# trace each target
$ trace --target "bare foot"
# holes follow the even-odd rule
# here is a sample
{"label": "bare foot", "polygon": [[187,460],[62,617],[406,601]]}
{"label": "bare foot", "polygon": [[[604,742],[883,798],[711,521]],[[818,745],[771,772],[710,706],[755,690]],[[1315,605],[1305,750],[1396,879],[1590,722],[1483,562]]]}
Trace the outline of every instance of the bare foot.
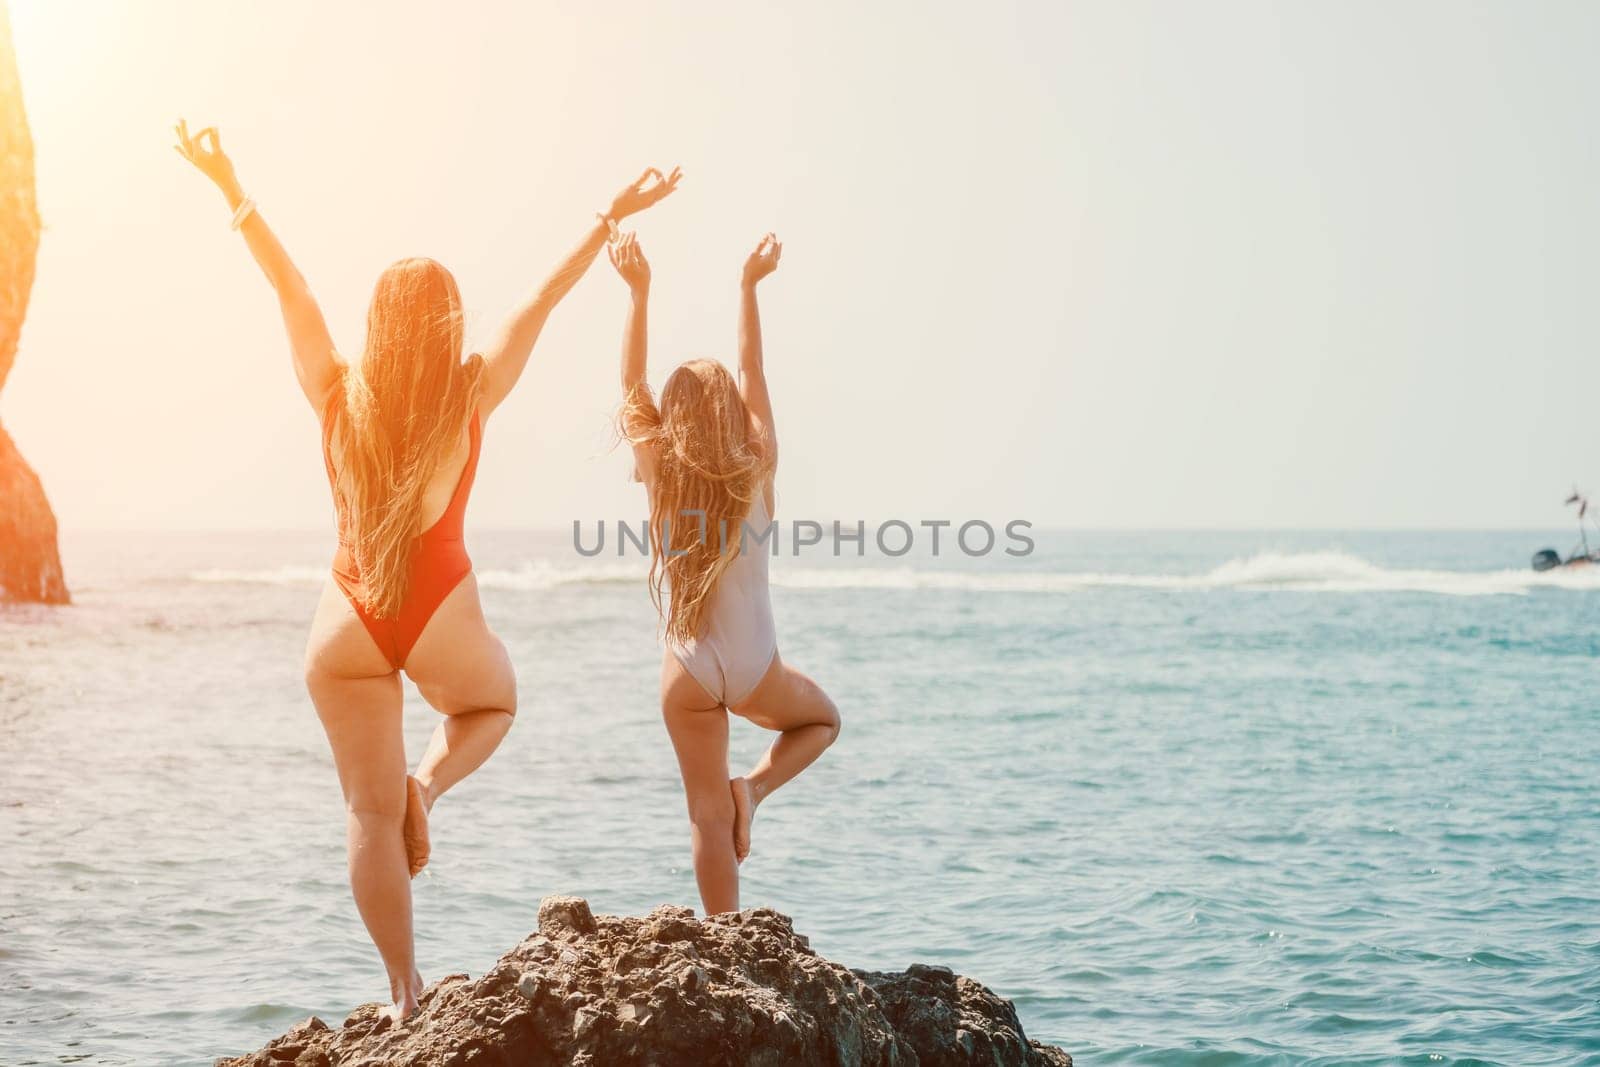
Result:
{"label": "bare foot", "polygon": [[407,776],[406,809],[403,822],[403,835],[411,876],[415,877],[428,863],[431,849],[428,821],[428,808],[425,789],[415,777]]}
{"label": "bare foot", "polygon": [[742,777],[730,778],[730,786],[735,808],[734,831],[734,846],[737,860],[742,863],[749,854],[751,846],[751,828],[756,805],[752,790],[747,780]]}
{"label": "bare foot", "polygon": [[393,1026],[398,1026],[416,1012],[422,987],[420,974],[414,972],[409,986],[401,990],[392,989],[393,1001],[389,1007],[379,1011],[380,1017],[388,1019]]}
{"label": "bare foot", "polygon": [[378,1011],[380,1018],[388,1019],[391,1025],[399,1026],[415,1012],[417,1008],[416,998],[408,994],[396,1000],[389,1006]]}

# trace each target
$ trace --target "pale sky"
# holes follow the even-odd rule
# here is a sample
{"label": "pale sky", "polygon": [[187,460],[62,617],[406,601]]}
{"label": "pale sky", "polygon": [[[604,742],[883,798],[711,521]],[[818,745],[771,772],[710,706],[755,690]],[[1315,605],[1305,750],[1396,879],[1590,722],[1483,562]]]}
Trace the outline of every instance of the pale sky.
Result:
{"label": "pale sky", "polygon": [[[766,229],[785,240],[783,268],[761,291],[782,456],[779,506],[790,518],[1013,518],[1066,527],[1563,526],[1562,496],[1574,481],[1600,492],[1600,303],[1600,5],[1577,3],[540,4],[10,0],[46,226],[32,310],[0,412],[68,528],[315,528],[331,521],[314,417],[295,388],[274,302],[215,192],[170,150],[172,121],[219,125],[244,182],[314,287],[343,351],[357,352],[371,282],[397,256],[431,254],[457,273],[477,345],[643,165],[684,166],[680,192],[635,222],[654,267],[652,380],[691,355],[733,359],[737,268]],[[624,455],[607,451],[625,292],[603,259],[556,313],[518,390],[491,422],[470,521],[480,527],[551,526],[644,513]]]}

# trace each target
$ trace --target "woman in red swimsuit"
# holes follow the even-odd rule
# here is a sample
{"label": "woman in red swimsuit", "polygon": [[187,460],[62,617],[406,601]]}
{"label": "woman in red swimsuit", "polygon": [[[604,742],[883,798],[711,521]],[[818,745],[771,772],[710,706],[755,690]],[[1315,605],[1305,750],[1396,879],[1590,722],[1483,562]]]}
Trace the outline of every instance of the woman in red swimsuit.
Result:
{"label": "woman in red swimsuit", "polygon": [[[447,269],[429,259],[405,259],[383,271],[370,302],[366,342],[359,358],[348,363],[339,358],[311,290],[240,184],[213,128],[192,136],[180,121],[177,150],[220,188],[255,260],[278,295],[298,382],[321,420],[324,454],[338,518],[338,550],[312,626],[306,657],[306,682],[333,751],[347,809],[349,875],[358,909],[387,969],[396,1020],[414,1011],[422,986],[414,961],[410,880],[428,861],[428,813],[436,799],[483,763],[509,730],[516,708],[515,676],[507,653],[484,619],[462,536],[465,507],[477,466],[484,422],[514,386],[551,311],[590,267],[617,222],[672,193],[680,175],[650,170],[616,196],[576,249],[511,317],[490,349],[463,361],[463,322],[457,285]],[[407,775],[402,732],[402,669],[444,717],[414,775]]]}

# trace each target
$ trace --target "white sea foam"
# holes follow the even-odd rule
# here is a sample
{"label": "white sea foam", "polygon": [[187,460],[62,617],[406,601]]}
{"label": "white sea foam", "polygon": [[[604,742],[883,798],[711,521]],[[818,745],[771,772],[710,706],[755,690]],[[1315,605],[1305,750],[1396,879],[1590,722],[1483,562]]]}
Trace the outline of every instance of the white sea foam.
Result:
{"label": "white sea foam", "polygon": [[773,584],[802,588],[950,589],[975,591],[1061,593],[1110,588],[1182,592],[1198,592],[1227,589],[1318,593],[1417,592],[1456,596],[1519,595],[1543,587],[1600,591],[1600,567],[1535,573],[1531,570],[1462,571],[1384,568],[1338,550],[1306,553],[1263,553],[1231,560],[1198,574],[1145,574],[1114,572],[1050,572],[995,569],[981,572],[903,568],[817,569],[793,568],[773,571]]}
{"label": "white sea foam", "polygon": [[[1025,593],[1064,593],[1103,588],[1122,588],[1182,592],[1236,589],[1312,593],[1416,592],[1454,596],[1521,595],[1539,588],[1600,590],[1600,567],[1564,568],[1537,574],[1528,568],[1472,571],[1385,568],[1345,552],[1331,550],[1305,553],[1262,553],[1230,560],[1198,574],[1153,574],[1022,570],[999,562],[984,571],[946,569],[933,566],[775,566],[771,572],[774,586],[804,589],[920,589]],[[567,585],[635,583],[642,580],[648,567],[644,560],[555,562],[535,559],[513,568],[487,568],[477,571],[481,587],[539,592]],[[256,570],[206,570],[189,576],[200,582],[300,585],[319,584],[327,574],[324,567],[286,566]]]}
{"label": "white sea foam", "polygon": [[642,582],[648,572],[648,561],[643,558],[608,562],[588,561],[558,564],[545,560],[528,561],[514,568],[488,568],[477,571],[480,587],[535,591],[573,584],[613,584]]}
{"label": "white sea foam", "polygon": [[327,567],[285,565],[273,568],[251,569],[225,568],[203,570],[187,575],[191,581],[238,584],[262,584],[295,586],[320,584],[329,574]]}
{"label": "white sea foam", "polygon": [[1573,568],[1537,573],[1528,568],[1469,571],[1421,569],[1388,569],[1339,550],[1304,553],[1262,553],[1247,558],[1231,560],[1196,578],[1180,580],[1175,586],[1208,589],[1280,589],[1307,592],[1419,592],[1459,596],[1523,594],[1544,587],[1600,591],[1600,568]]}

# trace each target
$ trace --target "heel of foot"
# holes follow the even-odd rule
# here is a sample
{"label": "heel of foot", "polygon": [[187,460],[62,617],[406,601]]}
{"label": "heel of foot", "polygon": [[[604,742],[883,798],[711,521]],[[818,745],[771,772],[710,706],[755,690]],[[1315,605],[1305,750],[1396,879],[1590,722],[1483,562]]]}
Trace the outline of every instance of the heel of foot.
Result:
{"label": "heel of foot", "polygon": [[427,791],[414,776],[406,776],[406,807],[403,825],[403,835],[410,875],[414,877],[428,865],[431,849],[428,821]]}

